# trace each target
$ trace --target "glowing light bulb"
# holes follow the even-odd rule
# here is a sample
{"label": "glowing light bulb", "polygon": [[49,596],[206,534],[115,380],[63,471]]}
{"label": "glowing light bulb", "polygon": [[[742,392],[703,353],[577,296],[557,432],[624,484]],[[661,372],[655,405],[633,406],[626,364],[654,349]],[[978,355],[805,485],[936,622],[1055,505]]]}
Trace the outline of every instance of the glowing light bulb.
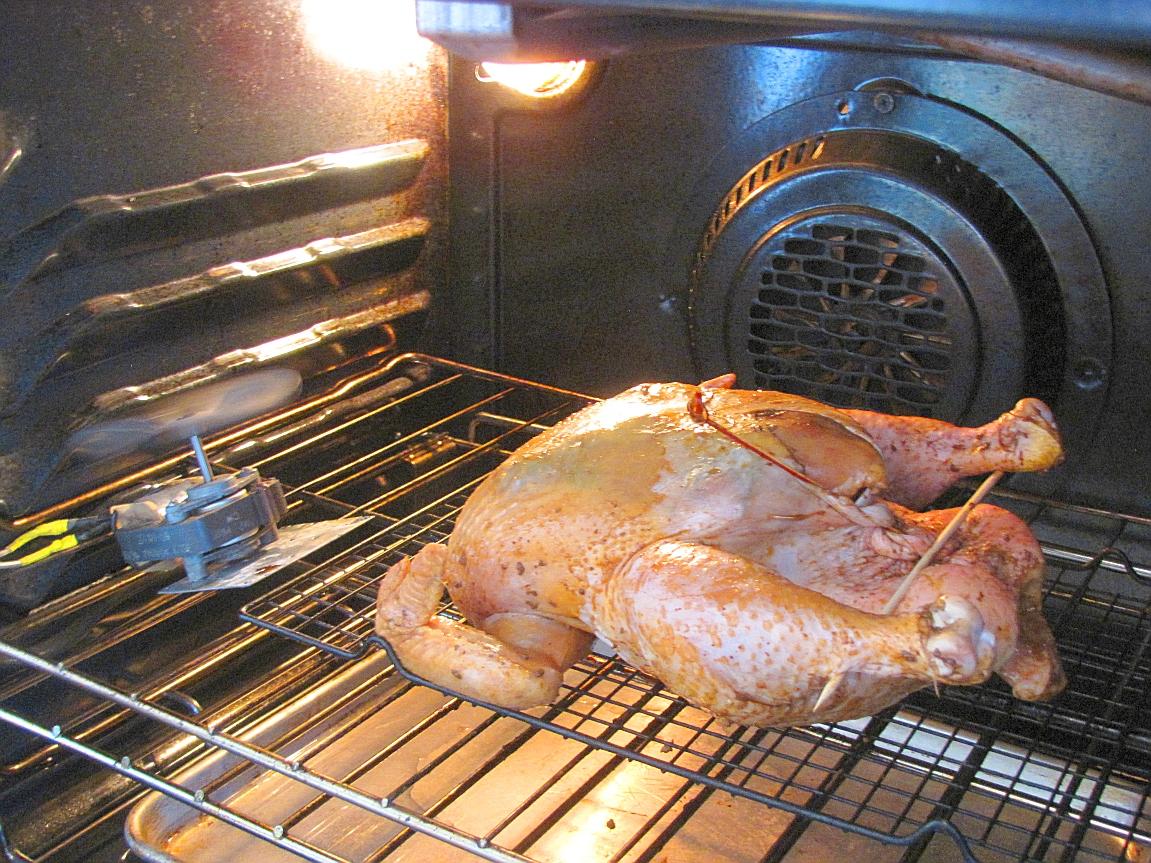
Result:
{"label": "glowing light bulb", "polygon": [[584,76],[589,64],[584,60],[537,63],[502,63],[482,62],[477,69],[477,77],[480,81],[497,83],[524,95],[535,98],[551,98],[570,91]]}

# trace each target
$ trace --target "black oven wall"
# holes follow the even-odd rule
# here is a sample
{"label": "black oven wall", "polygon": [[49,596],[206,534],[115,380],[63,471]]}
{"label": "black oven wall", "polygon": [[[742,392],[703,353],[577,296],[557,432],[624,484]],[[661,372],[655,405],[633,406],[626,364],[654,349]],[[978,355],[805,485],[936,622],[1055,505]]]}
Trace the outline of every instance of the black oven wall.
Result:
{"label": "black oven wall", "polygon": [[452,280],[432,342],[450,345],[460,358],[574,389],[605,395],[647,378],[692,380],[732,368],[745,385],[793,390],[844,404],[972,422],[1009,407],[1021,395],[1039,395],[1052,402],[1068,440],[1068,464],[1039,481],[1042,491],[1146,513],[1151,449],[1146,390],[1151,358],[1144,346],[1151,308],[1141,239],[1151,221],[1151,190],[1142,167],[1151,155],[1151,108],[1007,68],[964,60],[922,46],[889,50],[843,41],[804,47],[737,46],[620,57],[598,64],[582,93],[551,99],[529,99],[477,78],[475,63],[457,57],[450,68]]}
{"label": "black oven wall", "polygon": [[419,318],[444,275],[446,226],[445,63],[443,50],[417,35],[412,5],[381,3],[375,11],[306,0],[232,0],[97,4],[55,0],[6,7],[0,43],[0,285],[6,324],[0,337],[0,514],[26,514],[131,465],[87,464],[71,471],[68,439],[73,428],[114,415],[142,391],[153,395],[262,364],[288,364],[307,374],[352,354],[386,346],[399,318]]}

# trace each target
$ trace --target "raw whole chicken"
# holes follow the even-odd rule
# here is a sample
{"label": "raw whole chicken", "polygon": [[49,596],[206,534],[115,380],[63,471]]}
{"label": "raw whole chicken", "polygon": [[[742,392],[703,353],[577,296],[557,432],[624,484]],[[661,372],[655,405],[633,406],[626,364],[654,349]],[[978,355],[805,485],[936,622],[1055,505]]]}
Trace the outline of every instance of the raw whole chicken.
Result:
{"label": "raw whole chicken", "polygon": [[[474,699],[523,709],[556,699],[564,670],[587,652],[595,634],[611,644],[624,660],[721,718],[762,727],[832,721],[872,714],[925,685],[980,683],[997,672],[1023,700],[1051,698],[1065,683],[1052,636],[1040,610],[1043,561],[1036,541],[1023,521],[1003,509],[980,503],[890,614],[882,611],[896,587],[950,519],[953,511],[917,512],[959,478],[997,470],[1026,471],[1050,468],[1063,457],[1059,436],[1047,406],[1029,398],[989,425],[969,430],[933,420],[836,409],[789,394],[734,389],[729,375],[698,387],[674,383],[641,385],[584,409],[526,444],[483,481],[467,502],[447,543],[431,545],[391,568],[380,589],[376,626],[408,670]],[[445,585],[469,623],[458,623],[435,615]]]}

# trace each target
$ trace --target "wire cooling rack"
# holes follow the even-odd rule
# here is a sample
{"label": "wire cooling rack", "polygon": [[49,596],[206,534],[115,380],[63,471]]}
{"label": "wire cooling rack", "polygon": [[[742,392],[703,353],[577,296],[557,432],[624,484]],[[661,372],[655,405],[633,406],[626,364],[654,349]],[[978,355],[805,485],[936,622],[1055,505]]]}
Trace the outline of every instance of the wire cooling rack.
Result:
{"label": "wire cooling rack", "polygon": [[[1049,704],[1018,703],[1001,684],[920,692],[899,706],[865,720],[782,730],[731,726],[695,709],[651,679],[612,657],[591,654],[568,673],[559,701],[548,709],[521,713],[483,704],[491,714],[681,778],[685,782],[780,810],[795,818],[776,841],[775,854],[803,842],[815,824],[839,828],[918,856],[952,839],[963,858],[1017,860],[1130,859],[1151,845],[1151,709],[1151,635],[1147,591],[1151,521],[1009,494],[997,500],[1026,518],[1043,542],[1049,565],[1044,609],[1058,639],[1069,682],[1066,692]],[[338,468],[297,482],[292,494],[314,498],[339,511],[376,516],[378,532],[242,609],[241,617],[276,633],[351,660],[388,646],[372,633],[376,591],[390,565],[449,535],[457,512],[475,485],[510,452],[543,428],[587,403],[577,395],[428,358],[414,358],[428,371],[421,386],[393,404],[384,439],[343,432]],[[265,471],[274,475],[292,474],[291,458],[277,456]]]}

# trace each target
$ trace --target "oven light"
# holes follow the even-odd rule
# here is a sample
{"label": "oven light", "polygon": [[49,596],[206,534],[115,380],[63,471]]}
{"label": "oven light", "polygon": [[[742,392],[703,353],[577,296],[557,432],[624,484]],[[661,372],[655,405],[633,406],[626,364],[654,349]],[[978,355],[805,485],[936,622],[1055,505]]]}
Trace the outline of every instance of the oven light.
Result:
{"label": "oven light", "polygon": [[412,66],[423,67],[427,63],[431,42],[420,36],[416,28],[415,3],[390,0],[299,0],[300,20],[306,40],[318,54],[347,68],[370,73],[396,72]]}
{"label": "oven light", "polygon": [[535,98],[547,98],[561,95],[571,90],[585,75],[589,63],[585,59],[571,61],[535,63],[503,63],[483,62],[476,68],[476,76],[478,80],[502,85],[521,94]]}

